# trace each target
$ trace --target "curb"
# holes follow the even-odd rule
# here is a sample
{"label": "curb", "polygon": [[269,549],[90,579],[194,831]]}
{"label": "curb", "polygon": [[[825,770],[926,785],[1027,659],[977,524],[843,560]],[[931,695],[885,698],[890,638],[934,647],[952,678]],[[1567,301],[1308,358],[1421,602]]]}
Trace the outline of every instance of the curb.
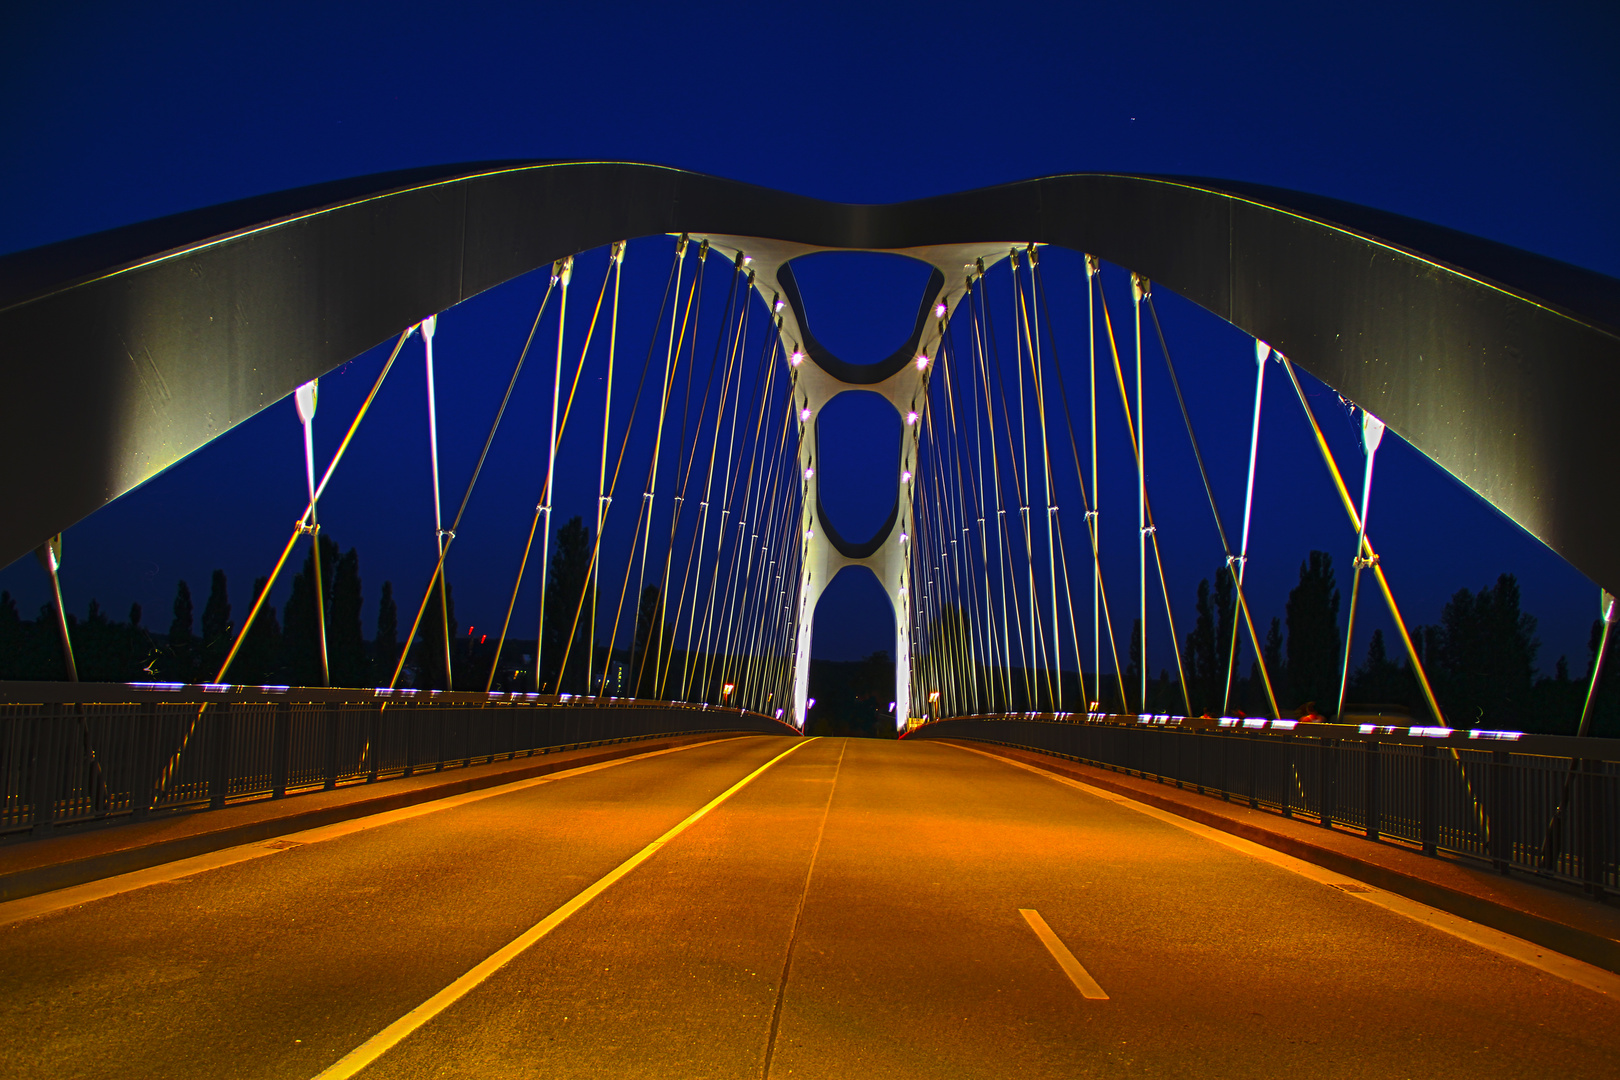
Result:
{"label": "curb", "polygon": [[1386,891],[1528,941],[1620,975],[1620,942],[1513,908],[1294,837],[1277,833],[1247,822],[1235,821],[1215,812],[1113,781],[1106,773],[1101,776],[1067,767],[1068,759],[1050,760],[1055,756],[1039,749],[963,738],[959,740],[995,750],[1018,749],[1046,758],[1028,763],[1188,819],[1365,882]]}
{"label": "curb", "polygon": [[[436,785],[378,795],[348,803],[292,813],[283,816],[50,865],[0,875],[0,903],[49,892],[225,849],[503,784],[666,748],[680,742],[680,737],[657,738],[578,757],[540,762],[496,773],[452,779]],[[702,733],[719,736],[714,741],[738,736],[734,733]]]}

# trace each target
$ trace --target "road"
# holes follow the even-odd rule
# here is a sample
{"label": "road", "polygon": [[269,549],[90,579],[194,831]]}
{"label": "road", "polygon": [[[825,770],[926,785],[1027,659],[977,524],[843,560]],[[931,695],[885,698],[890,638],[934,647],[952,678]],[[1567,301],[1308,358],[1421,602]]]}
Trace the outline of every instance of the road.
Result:
{"label": "road", "polygon": [[[0,927],[0,1072],[13,1077],[317,1078],[639,853],[645,857],[530,945],[404,1034],[357,1074],[372,1080],[437,1077],[1516,1077],[1613,1077],[1620,1062],[1620,1003],[1133,808],[957,746],[928,742],[740,737],[640,758],[436,810],[329,830],[270,854]],[[1034,910],[1108,998],[1085,998],[1020,911]],[[789,748],[790,752],[649,854],[645,848]]]}

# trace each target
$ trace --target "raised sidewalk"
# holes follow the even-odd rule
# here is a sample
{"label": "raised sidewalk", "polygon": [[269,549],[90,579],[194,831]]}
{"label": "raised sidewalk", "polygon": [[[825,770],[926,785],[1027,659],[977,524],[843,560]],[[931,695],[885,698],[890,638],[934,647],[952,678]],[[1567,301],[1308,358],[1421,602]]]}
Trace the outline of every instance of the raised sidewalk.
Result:
{"label": "raised sidewalk", "polygon": [[280,799],[256,798],[217,809],[162,813],[137,824],[117,817],[102,825],[68,826],[58,835],[37,839],[20,838],[0,845],[0,902],[10,901],[211,852],[537,776],[687,744],[741,737],[741,733],[720,732],[632,739],[616,743],[556,751],[370,783],[349,784],[330,790],[314,790]]}
{"label": "raised sidewalk", "polygon": [[1009,758],[1130,798],[1340,873],[1393,893],[1525,940],[1604,969],[1620,974],[1620,908],[1588,898],[1559,883],[1519,873],[1509,876],[1454,858],[1427,855],[1395,840],[1368,841],[1362,834],[1342,828],[1325,829],[1311,820],[1293,819],[1175,786],[1083,764],[1037,751],[966,739],[940,739]]}

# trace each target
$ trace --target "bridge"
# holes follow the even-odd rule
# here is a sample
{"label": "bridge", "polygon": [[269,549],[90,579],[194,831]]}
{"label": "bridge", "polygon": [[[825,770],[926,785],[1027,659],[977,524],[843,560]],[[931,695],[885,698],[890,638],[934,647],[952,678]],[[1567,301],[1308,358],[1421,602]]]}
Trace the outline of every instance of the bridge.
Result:
{"label": "bridge", "polygon": [[[1620,287],[1610,279],[1438,227],[1299,193],[1191,178],[1071,175],[894,206],[841,206],[650,165],[505,161],[360,178],[198,211],[0,258],[0,326],[14,406],[4,429],[0,563],[35,552],[51,585],[65,682],[0,684],[0,902],[14,1075],[827,1075],[1269,1075],[1308,1069],[1383,1075],[1607,1074],[1620,982],[1620,742],[1590,734],[1620,579],[1612,543],[1617,447],[1604,434],[1620,360]],[[62,591],[65,530],[288,397],[303,431],[304,505],[206,682],[82,683]],[[1569,735],[1490,730],[1452,721],[1372,535],[1377,453],[1398,436],[1600,586],[1601,638]],[[365,423],[385,384],[422,365],[436,555],[401,596],[401,641],[370,686],[344,686],[319,519],[327,486],[358,439],[421,439]],[[1245,588],[1267,422],[1280,402],[1305,426],[1341,519],[1352,584],[1319,698],[1299,700]],[[872,573],[893,613],[892,741],[808,737],[816,605],[844,570]],[[441,484],[434,350],[465,302],[495,288],[529,288],[534,314],[464,486]],[[1253,393],[1243,505],[1223,505],[1156,300],[1173,292],[1254,339]],[[795,264],[832,250],[898,254],[927,268],[909,336],[886,360],[852,364],[818,339]],[[448,578],[461,560],[506,556],[464,516],[488,484],[511,422],[544,433],[503,625],[481,652],[454,627]],[[864,541],[841,534],[826,506],[820,417],[852,390],[877,394],[894,409],[893,510]],[[313,686],[260,685],[248,677],[273,591],[307,548]],[[1222,571],[1206,657],[1177,622],[1167,544],[1197,544]],[[1421,707],[1358,704],[1351,678],[1374,615],[1391,626]],[[316,457],[320,380],[366,354],[377,372],[331,456]],[[1208,535],[1172,535],[1152,480],[1170,445],[1196,462]],[[1323,429],[1321,386],[1357,426],[1357,461]],[[541,381],[547,412],[514,421],[508,406],[524,380]],[[625,288],[635,264],[655,266],[652,288]],[[1173,394],[1150,395],[1144,373],[1163,367]]]}

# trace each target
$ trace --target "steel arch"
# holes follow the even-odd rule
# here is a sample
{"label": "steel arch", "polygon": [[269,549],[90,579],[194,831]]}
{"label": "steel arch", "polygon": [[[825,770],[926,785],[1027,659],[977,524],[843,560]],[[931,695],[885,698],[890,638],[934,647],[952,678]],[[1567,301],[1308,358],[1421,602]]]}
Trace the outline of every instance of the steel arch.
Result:
{"label": "steel arch", "polygon": [[0,442],[0,565],[6,564],[312,379],[427,316],[563,256],[621,239],[676,231],[758,237],[831,249],[880,250],[1017,238],[1079,249],[1144,274],[1267,342],[1361,406],[1601,585],[1620,592],[1617,493],[1620,451],[1608,428],[1620,385],[1620,280],[1433,225],[1321,197],[1220,180],[1074,173],[891,205],[835,204],[666,167],[618,162],[533,161],[441,166],[351,179],[203,209],[0,257],[0,343],[8,392]]}

